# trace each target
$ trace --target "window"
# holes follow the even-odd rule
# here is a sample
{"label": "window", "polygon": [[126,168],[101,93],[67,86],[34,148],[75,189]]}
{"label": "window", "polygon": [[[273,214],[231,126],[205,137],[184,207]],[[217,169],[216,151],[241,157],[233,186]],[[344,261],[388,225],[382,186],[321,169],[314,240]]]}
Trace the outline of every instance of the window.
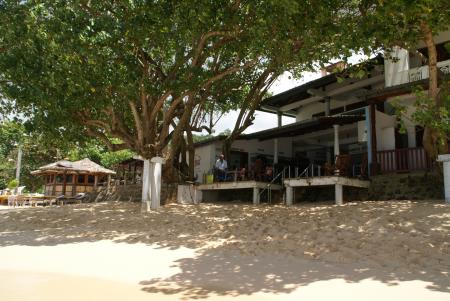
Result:
{"label": "window", "polygon": [[56,183],[63,183],[64,177],[63,175],[56,175]]}
{"label": "window", "polygon": [[88,183],[90,184],[94,184],[95,180],[95,176],[93,175],[88,175]]}
{"label": "window", "polygon": [[73,183],[73,175],[66,175],[66,183]]}
{"label": "window", "polygon": [[78,175],[77,179],[77,183],[80,184],[84,184],[85,182],[85,175]]}

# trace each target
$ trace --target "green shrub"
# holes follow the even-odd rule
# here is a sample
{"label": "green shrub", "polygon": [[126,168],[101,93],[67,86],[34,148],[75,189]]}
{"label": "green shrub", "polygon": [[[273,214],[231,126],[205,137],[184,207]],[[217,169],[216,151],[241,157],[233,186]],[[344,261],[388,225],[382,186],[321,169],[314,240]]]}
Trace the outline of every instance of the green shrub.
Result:
{"label": "green shrub", "polygon": [[17,179],[15,179],[11,180],[8,184],[8,188],[11,189],[17,188],[19,183]]}

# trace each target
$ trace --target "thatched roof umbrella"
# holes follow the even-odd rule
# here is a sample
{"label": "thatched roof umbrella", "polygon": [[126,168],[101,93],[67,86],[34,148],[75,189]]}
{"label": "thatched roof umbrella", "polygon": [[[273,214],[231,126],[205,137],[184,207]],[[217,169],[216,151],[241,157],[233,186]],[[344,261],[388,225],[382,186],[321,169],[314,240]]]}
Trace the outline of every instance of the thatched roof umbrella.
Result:
{"label": "thatched roof umbrella", "polygon": [[[62,195],[66,193],[66,189],[67,179],[66,175],[83,175],[94,176],[95,178],[94,188],[96,188],[99,175],[100,176],[108,175],[109,176],[115,174],[115,172],[111,170],[105,168],[86,158],[85,159],[73,162],[65,160],[58,161],[41,167],[30,174],[37,175],[41,175],[45,176],[49,175],[53,175],[54,177],[59,174],[63,176]],[[54,188],[56,185],[56,179],[52,178],[52,182]],[[74,187],[76,183],[71,177]],[[74,190],[72,190],[72,194],[74,194]]]}

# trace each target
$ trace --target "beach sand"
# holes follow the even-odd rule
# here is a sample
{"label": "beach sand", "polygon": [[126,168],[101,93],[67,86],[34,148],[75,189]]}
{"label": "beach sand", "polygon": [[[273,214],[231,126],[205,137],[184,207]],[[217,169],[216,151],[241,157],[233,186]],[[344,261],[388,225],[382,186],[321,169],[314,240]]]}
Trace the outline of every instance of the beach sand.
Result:
{"label": "beach sand", "polygon": [[358,202],[335,206],[330,203],[309,203],[291,207],[262,205],[257,207],[240,203],[186,205],[170,204],[156,212],[142,213],[140,203],[106,203],[75,205],[61,207],[0,210],[0,300],[183,300],[198,299],[221,300],[316,300],[450,300],[450,206],[442,202],[422,201],[392,201],[388,202]]}

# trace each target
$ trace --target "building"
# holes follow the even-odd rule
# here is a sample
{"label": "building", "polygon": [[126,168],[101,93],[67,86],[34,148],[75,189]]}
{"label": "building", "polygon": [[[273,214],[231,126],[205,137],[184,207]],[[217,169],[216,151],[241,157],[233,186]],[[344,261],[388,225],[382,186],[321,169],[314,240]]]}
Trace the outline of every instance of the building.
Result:
{"label": "building", "polygon": [[73,162],[64,160],[58,161],[41,167],[37,170],[32,172],[33,175],[41,176],[45,179],[44,190],[44,194],[48,196],[58,196],[62,195],[67,196],[73,196],[78,193],[98,191],[99,187],[105,186],[109,183],[111,175],[115,175],[115,172],[105,168],[87,159],[77,161]]}
{"label": "building", "polygon": [[[337,157],[346,155],[349,159],[346,175],[352,177],[382,174],[430,170],[433,167],[422,146],[423,129],[409,118],[415,109],[414,104],[416,97],[413,91],[417,85],[427,89],[428,67],[425,63],[427,54],[426,46],[419,43],[417,52],[411,53],[403,49],[396,49],[392,60],[379,56],[364,63],[346,70],[340,73],[323,73],[322,77],[264,100],[260,110],[277,114],[278,118],[278,127],[242,136],[232,144],[232,152],[229,161],[229,168],[251,167],[257,157],[264,156],[268,163],[277,166],[275,176],[277,172],[283,172],[285,178],[297,178],[301,175],[325,175],[326,166],[336,164]],[[204,183],[204,174],[210,173],[215,161],[220,153],[222,137],[216,137],[196,144],[195,173],[198,177],[198,181]],[[438,35],[435,39],[438,52],[438,67],[443,74],[450,74],[450,54],[445,50],[444,43],[450,41],[450,30]],[[402,119],[407,133],[402,132],[395,115],[395,101],[407,108],[407,115]],[[361,78],[350,76],[352,68],[364,68],[365,76]],[[281,125],[282,115],[295,117],[296,122],[286,125]]]}

